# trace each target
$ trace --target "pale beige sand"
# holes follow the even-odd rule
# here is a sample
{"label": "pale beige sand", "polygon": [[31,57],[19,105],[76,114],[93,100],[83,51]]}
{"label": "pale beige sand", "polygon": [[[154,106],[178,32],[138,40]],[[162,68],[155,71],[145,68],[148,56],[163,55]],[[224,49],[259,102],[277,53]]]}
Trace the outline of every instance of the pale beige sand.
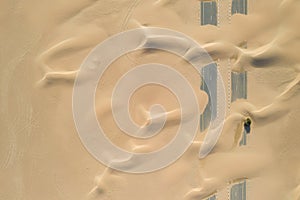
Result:
{"label": "pale beige sand", "polygon": [[[199,1],[171,0],[150,1],[132,0],[113,1],[109,0],[37,1],[18,1],[2,0],[0,4],[1,43],[0,62],[0,104],[1,108],[0,129],[0,199],[52,200],[57,199],[165,200],[200,199],[227,188],[229,184],[244,178],[248,179],[247,200],[300,200],[300,137],[299,133],[300,105],[300,55],[300,30],[299,26],[300,12],[300,1],[296,0],[249,0],[249,15],[235,15],[230,17],[228,13],[230,0],[222,0],[220,9],[221,13],[220,27],[199,25]],[[205,133],[199,133],[195,142],[177,162],[159,171],[146,174],[128,174],[109,169],[93,158],[85,149],[79,139],[74,125],[72,113],[72,91],[74,79],[81,62],[96,45],[113,34],[143,26],[155,26],[172,29],[185,33],[199,42],[219,63],[226,87],[228,87],[228,59],[231,59],[230,66],[233,71],[248,71],[248,99],[235,102],[228,109],[229,113],[220,139],[210,155],[199,161],[198,154]],[[178,125],[178,103],[173,95],[164,88],[156,86],[145,86],[134,94],[130,103],[130,111],[136,123],[142,125],[148,122],[147,108],[154,103],[162,103],[170,114],[168,122],[162,132],[148,141],[133,139],[121,132],[113,121],[110,105],[111,90],[118,79],[127,71],[136,65],[153,61],[171,65],[188,79],[197,92],[201,113],[207,102],[207,95],[198,89],[201,82],[200,78],[191,66],[176,56],[165,52],[148,53],[134,52],[112,64],[99,83],[96,100],[98,119],[112,142],[126,150],[138,152],[149,152],[161,147],[173,137]],[[250,117],[253,122],[247,146],[239,147],[237,141],[241,134],[241,127],[245,117]],[[248,44],[248,49],[239,48],[246,40]],[[105,99],[98,97],[101,92]]]}

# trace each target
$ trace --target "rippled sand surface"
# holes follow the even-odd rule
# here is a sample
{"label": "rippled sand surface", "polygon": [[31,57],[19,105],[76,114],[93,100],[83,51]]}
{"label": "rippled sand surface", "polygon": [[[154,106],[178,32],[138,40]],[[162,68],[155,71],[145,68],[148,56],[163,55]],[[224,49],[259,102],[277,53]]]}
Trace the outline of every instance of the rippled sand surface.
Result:
{"label": "rippled sand surface", "polygon": [[[0,199],[49,200],[57,199],[68,200],[86,199],[91,200],[199,200],[216,194],[218,200],[230,200],[230,189],[233,185],[242,181],[246,181],[247,200],[300,200],[300,113],[300,25],[300,0],[248,0],[248,15],[238,14],[231,15],[231,0],[222,0],[218,2],[218,25],[200,26],[200,1],[172,0],[143,1],[139,0],[68,0],[39,1],[2,0],[0,4],[1,43],[0,56]],[[149,173],[134,174],[117,171],[102,164],[87,151],[78,137],[72,114],[72,95],[75,78],[83,61],[95,46],[114,35],[130,29],[158,27],[171,29],[183,33],[197,41],[210,55],[217,65],[222,77],[226,92],[227,111],[226,118],[219,140],[207,157],[199,159],[199,150],[203,144],[207,129],[201,132],[199,127],[194,142],[176,162],[160,170]],[[151,152],[163,147],[175,136],[180,120],[180,106],[174,94],[164,87],[152,84],[141,87],[132,96],[129,102],[129,111],[135,123],[142,126],[149,123],[149,110],[152,104],[163,104],[167,114],[167,120],[164,127],[159,134],[148,139],[139,139],[128,136],[117,126],[114,120],[110,103],[114,86],[124,74],[138,65],[153,62],[171,66],[186,78],[194,90],[199,102],[199,117],[208,104],[208,95],[200,89],[201,77],[191,65],[176,55],[167,52],[150,50],[132,52],[119,58],[110,65],[99,81],[95,97],[95,108],[98,121],[107,137],[114,144],[128,151],[140,153]],[[231,72],[241,73],[247,71],[247,99],[241,99],[231,102]],[[251,129],[247,137],[247,145],[240,146],[239,142],[243,133],[243,124],[247,118],[251,120]]]}

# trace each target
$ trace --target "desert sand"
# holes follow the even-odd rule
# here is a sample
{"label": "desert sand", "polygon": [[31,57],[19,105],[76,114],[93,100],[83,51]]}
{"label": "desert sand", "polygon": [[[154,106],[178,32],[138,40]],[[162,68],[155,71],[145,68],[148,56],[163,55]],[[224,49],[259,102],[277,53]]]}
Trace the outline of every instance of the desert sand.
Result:
{"label": "desert sand", "polygon": [[[247,180],[247,200],[300,200],[300,124],[300,55],[300,30],[299,26],[300,12],[300,0],[248,0],[248,15],[236,14],[231,17],[229,0],[218,1],[219,18],[217,26],[209,25],[201,26],[199,22],[200,11],[200,2],[195,0],[153,0],[149,1],[133,0],[97,0],[16,1],[2,0],[0,4],[1,43],[0,64],[0,139],[0,199],[49,200],[57,199],[68,200],[183,200],[204,199],[216,193],[219,200],[229,200],[229,189],[233,184],[242,180]],[[111,36],[127,30],[145,27],[158,27],[171,29],[183,33],[197,41],[211,56],[218,64],[218,68],[223,78],[228,105],[225,123],[219,139],[216,145],[207,157],[200,159],[199,152],[206,133],[199,130],[193,143],[183,155],[174,163],[162,169],[150,173],[134,174],[118,171],[105,166],[90,154],[79,139],[72,115],[72,94],[75,79],[81,64],[95,46]],[[98,121],[111,142],[123,149],[134,152],[151,152],[162,147],[174,137],[180,120],[179,105],[175,95],[160,85],[149,85],[139,88],[132,96],[129,103],[129,112],[137,125],[142,126],[149,123],[149,107],[158,103],[164,106],[168,117],[165,126],[158,135],[148,139],[136,139],[125,134],[118,127],[114,121],[110,103],[114,86],[122,75],[137,65],[153,62],[165,64],[171,66],[183,75],[190,83],[199,101],[199,115],[203,112],[208,101],[208,95],[200,89],[201,77],[192,66],[176,55],[161,51],[135,51],[121,57],[111,64],[99,81],[95,97],[95,107]],[[247,71],[248,77],[247,99],[241,99],[230,103],[230,75],[231,71],[238,72]],[[251,131],[246,146],[239,146],[238,141],[241,137],[243,124],[246,118],[251,119]],[[242,47],[247,42],[247,48]]]}

